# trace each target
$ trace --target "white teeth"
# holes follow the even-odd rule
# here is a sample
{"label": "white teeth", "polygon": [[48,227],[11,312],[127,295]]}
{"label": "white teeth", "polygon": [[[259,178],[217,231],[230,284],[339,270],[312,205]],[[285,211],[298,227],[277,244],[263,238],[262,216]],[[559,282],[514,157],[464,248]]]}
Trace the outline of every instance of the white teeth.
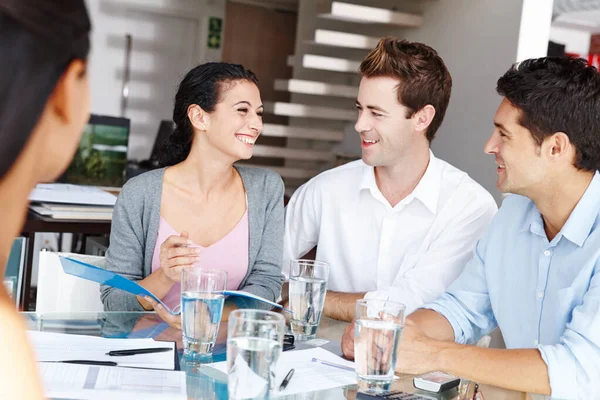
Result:
{"label": "white teeth", "polygon": [[243,143],[248,144],[254,144],[256,138],[252,138],[245,136],[236,136],[237,139]]}
{"label": "white teeth", "polygon": [[378,140],[368,140],[364,139],[363,141],[368,144],[374,144],[378,142]]}

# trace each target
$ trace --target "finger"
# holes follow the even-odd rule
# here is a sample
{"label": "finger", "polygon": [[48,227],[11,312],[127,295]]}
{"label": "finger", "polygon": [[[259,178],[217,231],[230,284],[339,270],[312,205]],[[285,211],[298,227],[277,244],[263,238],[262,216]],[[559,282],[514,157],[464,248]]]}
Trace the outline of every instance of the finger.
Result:
{"label": "finger", "polygon": [[171,235],[162,243],[168,247],[177,246],[185,246],[193,244],[193,242],[186,236]]}
{"label": "finger", "polygon": [[202,258],[199,256],[190,256],[192,257],[185,256],[181,256],[183,257],[178,257],[170,259],[169,259],[164,263],[160,265],[163,266],[167,268],[171,268],[185,266],[192,265],[199,262]]}
{"label": "finger", "polygon": [[164,250],[163,253],[166,255],[167,259],[170,259],[183,256],[197,256],[201,253],[202,249],[195,247],[171,247]]}
{"label": "finger", "polygon": [[180,316],[175,316],[169,313],[161,304],[152,299],[148,297],[146,299],[153,304],[153,307],[159,317],[169,324],[171,326],[180,329]]}

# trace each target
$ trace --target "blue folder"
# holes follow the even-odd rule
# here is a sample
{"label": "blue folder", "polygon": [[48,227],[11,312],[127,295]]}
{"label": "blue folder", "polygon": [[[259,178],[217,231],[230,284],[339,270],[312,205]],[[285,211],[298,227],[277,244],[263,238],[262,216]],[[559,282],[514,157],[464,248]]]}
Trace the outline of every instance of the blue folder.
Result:
{"label": "blue folder", "polygon": [[[179,315],[181,312],[179,304],[172,310],[168,307],[157,297],[149,291],[135,282],[128,279],[121,275],[96,266],[79,261],[69,257],[59,256],[63,270],[67,274],[113,287],[140,296],[149,296],[162,305],[167,311],[173,315]],[[265,302],[274,307],[279,308],[287,312],[292,313],[280,305],[258,296],[242,291],[222,291],[221,293],[226,296],[241,296]]]}

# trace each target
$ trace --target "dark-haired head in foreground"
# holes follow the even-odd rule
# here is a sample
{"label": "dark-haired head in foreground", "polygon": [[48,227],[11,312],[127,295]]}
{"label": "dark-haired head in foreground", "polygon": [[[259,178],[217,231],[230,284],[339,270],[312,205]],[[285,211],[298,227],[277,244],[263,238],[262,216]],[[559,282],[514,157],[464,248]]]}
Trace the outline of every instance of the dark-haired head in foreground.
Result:
{"label": "dark-haired head in foreground", "polygon": [[[89,40],[90,24],[84,0],[41,1],[37,0],[1,0],[0,6],[0,274],[3,278],[7,260],[14,238],[20,234],[27,209],[29,193],[37,183],[55,179],[65,169],[74,153],[84,126],[89,117],[89,99],[86,72],[86,60],[90,45]],[[24,331],[24,326],[4,288],[0,284],[0,320],[2,324],[0,335],[0,399],[42,399],[44,395],[40,380],[36,375],[36,364]]]}
{"label": "dark-haired head in foreground", "polygon": [[586,60],[566,57],[549,57],[523,61],[512,66],[497,82],[497,92],[504,97],[494,119],[495,129],[485,148],[486,153],[495,155],[498,166],[498,189],[504,192],[519,193],[533,198],[547,192],[548,186],[556,184],[565,173],[586,173],[590,175],[600,168],[600,75],[595,67],[587,65]]}

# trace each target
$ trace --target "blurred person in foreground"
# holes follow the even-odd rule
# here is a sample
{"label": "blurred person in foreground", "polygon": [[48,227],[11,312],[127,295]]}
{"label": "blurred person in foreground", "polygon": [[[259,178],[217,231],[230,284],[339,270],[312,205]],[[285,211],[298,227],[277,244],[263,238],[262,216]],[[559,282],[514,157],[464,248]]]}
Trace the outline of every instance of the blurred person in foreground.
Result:
{"label": "blurred person in foreground", "polygon": [[[89,117],[89,99],[86,60],[89,49],[90,22],[83,0],[64,0],[55,2],[31,0],[1,0],[0,5],[0,219],[0,275],[4,276],[7,261],[14,238],[20,234],[28,209],[28,196],[37,183],[53,181],[65,170],[75,151],[85,124]],[[28,343],[24,323],[4,287],[0,285],[0,399],[42,399],[44,395],[33,352]]]}

